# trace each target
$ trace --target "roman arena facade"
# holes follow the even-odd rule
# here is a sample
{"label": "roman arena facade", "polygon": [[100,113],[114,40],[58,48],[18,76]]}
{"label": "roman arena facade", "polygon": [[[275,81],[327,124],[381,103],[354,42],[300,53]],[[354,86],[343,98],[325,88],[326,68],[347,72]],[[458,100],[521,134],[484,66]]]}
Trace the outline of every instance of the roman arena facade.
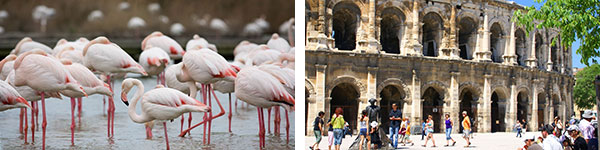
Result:
{"label": "roman arena facade", "polygon": [[[535,29],[527,33],[525,29],[512,21],[513,12],[525,8],[517,3],[501,0],[315,0],[305,0],[306,18],[306,62],[305,83],[306,105],[306,134],[312,135],[313,121],[319,111],[324,111],[327,120],[335,107],[343,107],[345,119],[356,129],[359,113],[369,105],[368,99],[375,97],[382,108],[382,123],[385,128],[389,121],[388,115],[392,103],[398,103],[405,117],[409,117],[414,130],[418,130],[424,116],[432,115],[435,120],[435,132],[443,132],[443,114],[449,114],[454,121],[461,119],[460,112],[467,111],[474,122],[474,132],[501,132],[510,131],[517,120],[526,120],[528,129],[536,131],[540,125],[550,123],[555,116],[559,116],[563,119],[573,113],[572,95],[574,80],[572,73],[572,48],[550,43],[555,39],[560,42],[557,29]],[[456,134],[459,129],[459,124],[455,123],[453,129]]]}

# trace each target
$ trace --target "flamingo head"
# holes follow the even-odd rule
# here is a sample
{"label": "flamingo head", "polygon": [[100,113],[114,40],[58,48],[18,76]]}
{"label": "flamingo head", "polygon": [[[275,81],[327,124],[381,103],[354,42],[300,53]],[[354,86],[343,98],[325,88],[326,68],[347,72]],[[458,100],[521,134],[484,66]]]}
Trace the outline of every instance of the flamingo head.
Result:
{"label": "flamingo head", "polygon": [[128,79],[125,79],[122,83],[121,99],[122,101],[125,105],[129,106],[129,103],[127,97],[128,92],[131,90],[134,85],[134,81],[132,81],[136,79],[126,78]]}
{"label": "flamingo head", "polygon": [[203,103],[202,103],[197,100],[194,101],[197,103],[190,105],[184,105],[180,107],[186,107],[187,110],[194,112],[209,112],[211,111],[211,107],[208,106]]}
{"label": "flamingo head", "polygon": [[107,83],[103,83],[103,86],[98,86],[96,87],[96,91],[98,91],[98,93],[108,96],[112,96],[113,94],[113,92],[109,85]]}
{"label": "flamingo head", "polygon": [[18,107],[22,107],[31,108],[31,105],[22,97],[18,97],[15,99],[17,103],[15,105]]}
{"label": "flamingo head", "polygon": [[142,76],[146,76],[148,75],[146,71],[144,70],[142,66],[137,63],[134,62],[129,64],[123,65],[123,70],[126,72],[138,73],[144,75]]}
{"label": "flamingo head", "polygon": [[66,84],[66,89],[72,90],[76,92],[80,92],[79,93],[84,95],[86,97],[88,96],[86,92],[85,92],[83,88],[79,83],[74,80],[69,80],[72,78],[67,77]]}

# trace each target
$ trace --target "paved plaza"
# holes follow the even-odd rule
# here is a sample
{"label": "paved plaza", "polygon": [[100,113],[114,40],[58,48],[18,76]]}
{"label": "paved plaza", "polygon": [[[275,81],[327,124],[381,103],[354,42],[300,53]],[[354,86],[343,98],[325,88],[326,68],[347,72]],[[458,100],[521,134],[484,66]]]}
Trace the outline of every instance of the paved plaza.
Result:
{"label": "paved plaza", "polygon": [[[413,135],[409,138],[415,143],[414,146],[400,146],[399,149],[404,149],[427,150],[433,149],[448,150],[477,149],[488,150],[515,150],[524,145],[523,139],[515,137],[516,133],[510,132],[503,132],[501,133],[475,133],[474,138],[470,140],[472,144],[470,148],[465,148],[466,142],[461,136],[461,134],[453,134],[451,135],[457,142],[455,146],[447,147],[443,147],[446,143],[445,138],[445,134],[442,133],[434,134],[434,138],[436,142],[436,147],[432,147],[431,141],[429,141],[427,147],[422,147],[426,140],[421,140],[421,135]],[[341,147],[342,150],[348,149],[356,137],[354,134],[352,137],[347,136],[343,140]],[[314,136],[305,136],[305,147],[307,150],[309,146],[313,144],[315,140]],[[319,146],[319,148],[323,150],[327,150],[328,142],[327,143],[328,136],[323,136],[322,140]],[[541,132],[530,132],[537,136],[541,136]]]}

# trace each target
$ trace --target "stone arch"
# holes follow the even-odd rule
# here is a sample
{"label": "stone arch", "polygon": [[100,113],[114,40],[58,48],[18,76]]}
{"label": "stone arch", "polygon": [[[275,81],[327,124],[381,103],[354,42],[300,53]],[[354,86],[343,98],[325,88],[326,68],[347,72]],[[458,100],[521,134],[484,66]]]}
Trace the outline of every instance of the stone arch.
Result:
{"label": "stone arch", "polygon": [[[530,93],[531,93],[528,87],[522,85],[517,88],[516,101],[516,116],[517,120],[522,122],[524,120],[529,123],[531,118],[531,98]],[[523,126],[528,126],[525,128],[532,129],[530,128],[529,128],[529,124]]]}
{"label": "stone arch", "polygon": [[383,51],[387,53],[400,54],[401,52],[401,42],[403,38],[405,26],[406,17],[403,11],[397,7],[387,7],[382,9],[380,16],[381,20],[380,25],[380,38],[380,42]]}
{"label": "stone arch", "polygon": [[422,115],[423,119],[427,119],[427,115],[432,115],[433,122],[438,122],[434,128],[434,132],[438,133],[443,131],[444,127],[441,123],[443,120],[443,115],[444,109],[448,109],[450,108],[445,106],[450,102],[446,101],[448,93],[447,86],[441,82],[436,80],[428,82],[422,87],[421,104]]}
{"label": "stone arch", "polygon": [[422,39],[421,43],[423,44],[423,54],[424,56],[428,56],[435,57],[439,55],[439,48],[441,44],[442,40],[442,36],[444,31],[444,18],[437,12],[431,11],[433,12],[428,12],[423,16],[422,23],[423,21],[422,28]]}
{"label": "stone arch", "polygon": [[474,18],[473,17],[472,19],[470,15],[465,15],[460,18],[457,20],[459,30],[458,31],[458,44],[460,51],[459,50],[459,55],[462,59],[469,60],[473,58],[473,55],[472,55],[475,50],[475,45],[477,41],[477,35],[476,35],[479,27],[478,23],[478,19]]}
{"label": "stone arch", "polygon": [[[305,78],[305,87],[308,92],[309,95],[308,96],[304,95],[307,97],[317,96],[316,95],[316,91],[314,87],[314,84],[307,78]],[[316,101],[312,101],[309,99],[307,99],[309,102],[313,103]]]}
{"label": "stone arch", "polygon": [[490,106],[491,114],[491,132],[501,132],[506,131],[507,126],[506,123],[507,122],[505,118],[507,110],[508,110],[508,102],[510,98],[510,94],[505,86],[501,85],[494,85],[491,89],[492,92],[490,100],[491,100]]}
{"label": "stone arch", "polygon": [[337,108],[342,108],[344,112],[344,119],[348,122],[352,129],[356,129],[357,118],[358,114],[358,107],[360,103],[361,94],[362,92],[361,87],[355,78],[351,77],[339,77],[331,83],[332,87],[328,87],[328,97],[325,103],[326,114],[330,114],[327,116],[331,116],[332,112]]}
{"label": "stone arch", "polygon": [[545,41],[541,33],[536,31],[535,33],[534,31],[535,37],[535,50],[537,62],[537,65],[539,69],[545,70],[546,66],[547,59],[544,59],[548,56],[544,47]]}
{"label": "stone arch", "polygon": [[[538,126],[550,123],[548,117],[550,116],[545,114],[549,114],[548,111],[548,102],[549,104],[548,95],[545,91],[539,91],[535,94],[537,94],[537,104],[534,105],[537,105]],[[535,113],[534,115],[536,115]]]}
{"label": "stone arch", "polygon": [[424,93],[427,88],[431,87],[440,92],[442,97],[444,100],[449,97],[449,93],[447,89],[448,89],[449,86],[446,84],[440,81],[436,80],[432,80],[427,82],[421,86],[421,93]]}
{"label": "stone arch", "polygon": [[313,103],[317,102],[315,100],[316,93],[314,87],[314,86],[311,81],[307,78],[305,78],[305,120],[305,135],[308,135],[309,128],[311,127],[311,123],[309,122],[309,118],[313,118],[313,116],[309,116],[309,112],[310,112],[312,108],[309,107],[312,105],[316,105]]}
{"label": "stone arch", "polygon": [[504,55],[504,49],[505,43],[506,41],[504,37],[506,34],[503,27],[501,22],[493,22],[490,27],[490,50],[492,54],[491,55],[492,62],[500,63],[503,62],[502,56]]}
{"label": "stone arch", "polygon": [[560,50],[559,49],[559,43],[552,44],[552,42],[556,37],[552,37],[551,35],[550,41],[549,39],[548,43],[550,47],[550,58],[549,58],[552,62],[553,64],[551,69],[553,70],[551,71],[559,71],[559,58],[559,54],[558,54]]}
{"label": "stone arch", "polygon": [[[378,103],[381,108],[381,113],[383,116],[387,116],[392,109],[392,104],[397,103],[398,108],[401,112],[405,110],[407,99],[407,95],[408,91],[405,84],[400,80],[396,78],[387,79],[378,85],[377,90],[377,98],[381,100]],[[385,130],[390,131],[388,130],[390,119],[389,121],[389,117],[382,117],[381,120],[381,127]]]}
{"label": "stone arch", "polygon": [[528,58],[526,45],[527,41],[525,32],[526,31],[519,28],[515,32],[515,52],[518,65],[523,66],[525,66],[526,65],[525,60]]}
{"label": "stone arch", "polygon": [[356,3],[349,1],[342,1],[334,3],[333,10],[332,26],[332,30],[333,37],[335,42],[334,47],[342,50],[353,50],[356,48],[357,32],[360,25],[360,21],[361,11],[360,7],[358,7]]}
{"label": "stone arch", "polygon": [[363,83],[359,82],[358,78],[352,76],[346,75],[341,75],[343,76],[339,76],[328,84],[325,85],[329,85],[331,86],[327,87],[327,92],[326,90],[327,95],[331,95],[332,89],[339,84],[344,83],[349,83],[354,86],[354,87],[361,96],[362,94],[362,93],[366,92],[366,87]]}
{"label": "stone arch", "polygon": [[[478,85],[472,82],[464,82],[459,85],[459,112],[457,112],[458,117],[459,115],[459,120],[463,120],[464,116],[460,115],[461,112],[466,111],[472,122],[472,130],[474,131],[478,131],[478,122],[478,115],[478,106],[481,99],[480,100],[481,93]],[[462,126],[460,126],[460,128],[459,132],[463,133],[462,132]]]}
{"label": "stone arch", "polygon": [[[379,83],[377,87],[377,91],[378,95],[383,89],[384,88],[389,85],[393,85],[398,87],[401,90],[405,92],[405,95],[404,100],[406,100],[410,98],[410,94],[411,94],[410,90],[406,84],[400,79],[396,78],[389,78],[385,80],[384,81]],[[409,103],[412,101],[407,101],[405,102]]]}

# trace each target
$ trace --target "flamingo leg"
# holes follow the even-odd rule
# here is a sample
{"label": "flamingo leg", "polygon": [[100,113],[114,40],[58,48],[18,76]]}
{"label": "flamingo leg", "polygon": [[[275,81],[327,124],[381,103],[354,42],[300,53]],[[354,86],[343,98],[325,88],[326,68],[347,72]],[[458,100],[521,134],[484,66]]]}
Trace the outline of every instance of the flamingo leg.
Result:
{"label": "flamingo leg", "polygon": [[[34,115],[34,111],[37,112],[37,101],[33,102],[33,100],[31,103],[36,105],[34,107],[33,105],[31,106],[35,108],[31,110],[32,114],[31,112],[31,121],[32,125],[31,129],[32,133],[31,131],[32,135],[32,143],[34,143],[35,131],[36,125],[37,123],[34,124]],[[35,120],[36,123],[38,121],[36,120]],[[35,118],[37,118],[36,116]]]}
{"label": "flamingo leg", "polygon": [[[23,127],[24,131],[23,129],[24,135],[24,141],[26,145],[27,143],[27,130],[28,128],[27,123],[28,125],[27,118],[27,111],[24,107],[22,110],[22,111],[24,114],[24,129]],[[32,116],[33,118],[33,114],[32,112]],[[33,119],[31,120],[33,121]],[[33,126],[33,122],[32,123]]]}
{"label": "flamingo leg", "polygon": [[271,133],[270,123],[271,113],[271,107],[267,108],[268,112],[267,119],[267,127],[268,133]]}
{"label": "flamingo leg", "polygon": [[39,105],[37,104],[39,104],[37,101],[33,104],[35,104],[35,110],[34,108],[35,112],[35,126],[34,128],[38,130],[39,130],[39,125],[38,120],[39,122],[39,115],[38,117],[39,111]]}
{"label": "flamingo leg", "polygon": [[45,145],[46,129],[47,123],[46,116],[45,101],[44,94],[45,93],[41,92],[41,98],[43,119],[42,124],[43,136],[43,140],[42,149],[45,150]]}
{"label": "flamingo leg", "polygon": [[288,111],[284,109],[286,117],[286,144],[289,144],[289,135],[290,137],[289,132],[290,125],[289,120]]}
{"label": "flamingo leg", "polygon": [[[209,117],[211,118],[208,122],[208,143],[206,143],[210,145],[210,140],[211,132],[212,122],[213,116],[212,112],[214,111],[210,111],[209,113]],[[209,107],[213,108],[212,107],[212,102],[211,93],[208,93],[208,99]],[[213,90],[210,88],[212,88],[210,84],[206,85],[208,86],[208,90]]]}
{"label": "flamingo leg", "polygon": [[229,113],[228,117],[229,121],[229,130],[230,134],[232,132],[231,128],[232,112],[231,93],[228,93],[229,97]]}
{"label": "flamingo leg", "polygon": [[74,145],[74,131],[75,123],[74,118],[75,102],[76,104],[75,98],[72,97],[71,100],[71,114],[72,120],[70,128],[71,130],[71,145]]}
{"label": "flamingo leg", "polygon": [[102,111],[104,115],[104,112],[106,112],[106,96],[103,96],[103,111]]}
{"label": "flamingo leg", "polygon": [[265,130],[264,119],[263,112],[263,108],[257,107],[258,111],[259,119],[259,146],[261,150],[262,150],[264,146],[263,147],[264,143]]}
{"label": "flamingo leg", "polygon": [[280,107],[278,106],[274,106],[274,128],[273,128],[275,135],[279,136],[281,132],[280,131],[281,128],[280,127],[281,122]]}
{"label": "flamingo leg", "polygon": [[[194,128],[198,126],[206,123],[210,120],[217,118],[224,115],[225,114],[225,110],[222,106],[217,97],[215,96],[215,98],[219,107],[221,111],[220,113],[215,116],[214,116],[210,118],[205,119],[201,122],[183,131],[179,136],[182,137],[187,133]],[[212,91],[212,95],[216,95],[214,93],[214,91]]]}
{"label": "flamingo leg", "polygon": [[81,127],[81,115],[82,103],[82,99],[81,97],[77,99],[78,115],[78,122],[80,126],[78,127]]}
{"label": "flamingo leg", "polygon": [[167,150],[170,150],[170,148],[168,140],[167,129],[166,122],[163,122],[164,128],[165,138],[166,142]]}
{"label": "flamingo leg", "polygon": [[150,128],[150,127],[146,122],[145,127],[146,131],[147,139],[152,139],[153,135],[152,137],[152,128]]}
{"label": "flamingo leg", "polygon": [[19,119],[20,117],[19,131],[22,135],[23,133],[23,116],[24,108],[20,108],[20,112]]}
{"label": "flamingo leg", "polygon": [[[188,121],[188,128],[192,127],[191,126],[192,118],[192,114],[193,113],[189,112]],[[192,134],[190,133],[189,133],[190,135]]]}
{"label": "flamingo leg", "polygon": [[185,120],[184,114],[182,114],[181,117],[181,125],[180,132],[183,132],[184,118]]}
{"label": "flamingo leg", "polygon": [[[203,84],[202,85],[202,90],[203,100],[204,104],[208,104],[207,101],[207,92],[206,94],[207,86]],[[206,138],[207,124],[204,124],[203,139],[203,144],[206,144]],[[204,115],[203,119],[207,120],[207,122],[211,119],[208,119],[208,114],[210,113],[204,113]],[[209,106],[210,108],[210,105]]]}

